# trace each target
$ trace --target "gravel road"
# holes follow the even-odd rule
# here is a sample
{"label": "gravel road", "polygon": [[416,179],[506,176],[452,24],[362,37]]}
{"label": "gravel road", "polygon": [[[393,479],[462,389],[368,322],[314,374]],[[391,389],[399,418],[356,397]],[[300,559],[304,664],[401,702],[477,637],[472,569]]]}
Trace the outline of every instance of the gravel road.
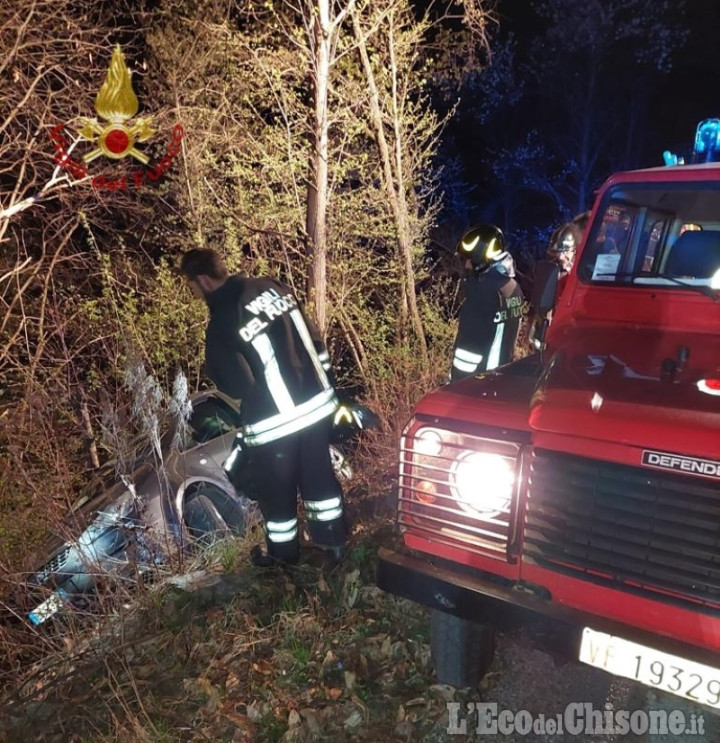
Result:
{"label": "gravel road", "polygon": [[[461,741],[549,743],[614,743],[618,741],[630,743],[720,743],[720,713],[698,706],[679,698],[609,674],[564,656],[552,648],[552,633],[544,628],[509,630],[498,634],[495,658],[488,674],[477,691],[466,690],[453,697],[445,730],[436,729],[431,741]],[[623,734],[595,728],[592,732],[568,732],[566,722],[583,728],[584,720],[593,719],[592,708],[596,718],[603,712],[627,711],[628,732]],[[651,713],[657,712],[656,720],[676,709],[684,715],[684,733],[634,733],[635,725],[651,720]],[[477,732],[481,717],[488,723],[492,720],[498,721],[501,710],[508,710],[507,720],[519,723],[520,731]],[[530,720],[538,726],[526,733],[522,728]],[[563,724],[562,733],[551,728],[559,718]],[[541,727],[540,715],[553,721]],[[528,712],[516,717],[522,709]]]}

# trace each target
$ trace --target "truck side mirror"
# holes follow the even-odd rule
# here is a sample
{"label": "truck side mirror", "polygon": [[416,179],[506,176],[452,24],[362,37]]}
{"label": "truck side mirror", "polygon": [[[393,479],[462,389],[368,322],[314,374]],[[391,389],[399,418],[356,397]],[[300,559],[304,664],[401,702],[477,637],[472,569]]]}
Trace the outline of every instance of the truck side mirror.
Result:
{"label": "truck side mirror", "polygon": [[556,262],[543,260],[536,263],[535,270],[535,278],[531,298],[531,304],[535,314],[530,335],[530,339],[534,347],[539,350],[544,349],[544,340],[549,322],[549,315],[553,308],[557,298],[559,275],[559,267]]}
{"label": "truck side mirror", "polygon": [[556,262],[543,260],[537,262],[535,268],[535,276],[531,299],[532,306],[537,314],[542,317],[546,316],[553,308],[556,302],[559,276],[559,267]]}

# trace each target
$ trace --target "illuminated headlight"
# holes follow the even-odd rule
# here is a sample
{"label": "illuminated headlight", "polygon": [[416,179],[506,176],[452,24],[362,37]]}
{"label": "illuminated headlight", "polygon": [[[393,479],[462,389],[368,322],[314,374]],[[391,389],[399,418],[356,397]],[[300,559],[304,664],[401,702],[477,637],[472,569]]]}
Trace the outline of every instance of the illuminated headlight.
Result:
{"label": "illuminated headlight", "polygon": [[441,452],[442,446],[442,438],[440,432],[431,428],[423,428],[415,434],[414,450],[418,454],[426,456],[436,456]]}
{"label": "illuminated headlight", "polygon": [[472,514],[491,517],[508,510],[511,503],[515,478],[515,460],[498,454],[466,451],[458,456],[450,470],[450,480],[451,492],[463,509]]}

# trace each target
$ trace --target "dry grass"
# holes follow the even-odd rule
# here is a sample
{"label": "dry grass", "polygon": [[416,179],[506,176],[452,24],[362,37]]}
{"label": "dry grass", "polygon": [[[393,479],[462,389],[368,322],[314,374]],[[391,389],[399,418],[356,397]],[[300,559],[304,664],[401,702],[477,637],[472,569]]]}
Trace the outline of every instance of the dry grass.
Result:
{"label": "dry grass", "polygon": [[[419,396],[438,384],[437,371],[417,369],[410,359],[398,359],[379,380],[375,399],[366,401],[382,421],[381,430],[365,432],[352,458],[355,476],[346,498],[353,528],[352,551],[342,566],[330,569],[314,551],[291,577],[281,572],[259,573],[249,565],[248,552],[260,535],[220,543],[157,573],[155,585],[112,587],[99,595],[92,614],[69,614],[61,624],[34,629],[20,616],[3,612],[3,585],[10,593],[22,577],[17,562],[0,566],[0,743],[36,740],[81,743],[162,743],[166,741],[292,741],[341,740],[350,736],[375,741],[405,739],[418,725],[434,725],[445,710],[444,701],[425,692],[431,681],[425,610],[382,593],[373,585],[376,547],[392,539],[392,489],[396,475],[397,440]],[[63,443],[41,428],[47,451],[24,476],[28,491],[41,495],[46,488],[34,472],[53,472],[52,461],[64,455]],[[195,576],[197,582],[190,591],[172,586],[173,576]],[[415,711],[405,709],[401,700],[422,698]],[[13,487],[9,470],[3,488]],[[55,522],[43,511],[44,524]]]}
{"label": "dry grass", "polygon": [[[398,652],[407,666],[393,683],[426,685],[431,677],[425,636],[417,647],[407,639],[408,620],[422,632],[424,613],[419,607],[403,606],[374,587],[375,546],[391,538],[389,487],[394,480],[397,430],[411,411],[376,410],[384,424],[382,430],[366,432],[352,459],[356,476],[346,497],[353,530],[351,553],[341,567],[329,568],[315,550],[291,577],[279,571],[260,573],[249,565],[249,549],[262,538],[257,530],[243,539],[220,542],[157,574],[155,584],[115,588],[99,595],[93,614],[68,614],[61,624],[34,629],[19,617],[0,625],[0,742],[5,743],[33,739],[95,743],[136,743],[172,741],[262,741],[319,740],[319,730],[336,740],[357,730],[377,731],[373,721],[381,719],[389,740],[398,721],[398,710],[387,706],[380,688],[395,676]],[[172,584],[195,580],[191,591]],[[4,574],[7,587],[21,576]],[[374,731],[369,739],[383,740]]]}
{"label": "dry grass", "polygon": [[[69,626],[60,646],[15,676],[15,683],[3,692],[0,728],[0,742],[35,740],[82,743],[132,743],[254,741],[381,740],[430,740],[424,734],[446,726],[445,689],[432,686],[425,610],[380,592],[374,585],[376,543],[393,539],[381,525],[375,529],[366,523],[367,530],[355,534],[351,551],[342,566],[330,567],[312,550],[292,574],[278,570],[260,571],[247,565],[248,540],[214,548],[200,557],[205,567],[195,573],[191,591],[167,585],[146,589],[128,609],[116,604],[116,614],[81,632]],[[235,572],[225,572],[217,558],[229,549],[238,557]]]}

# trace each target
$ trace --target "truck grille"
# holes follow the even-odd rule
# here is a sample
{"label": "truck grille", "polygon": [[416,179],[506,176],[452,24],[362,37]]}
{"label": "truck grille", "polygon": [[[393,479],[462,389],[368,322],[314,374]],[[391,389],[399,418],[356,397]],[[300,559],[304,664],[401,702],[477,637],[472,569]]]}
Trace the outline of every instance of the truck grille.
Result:
{"label": "truck grille", "polygon": [[524,536],[524,555],[540,566],[571,574],[581,573],[597,582],[673,603],[702,605],[717,612],[720,608],[720,485],[697,478],[659,472],[647,469],[536,449],[533,453],[528,490]]}
{"label": "truck grille", "polygon": [[[511,470],[516,468],[520,448],[519,444],[493,440],[463,432],[446,430],[413,420],[401,438],[398,503],[398,520],[400,525],[434,542],[462,548],[473,553],[500,555],[505,558],[509,535],[513,497],[509,496],[507,500],[484,512],[463,501],[454,481],[454,473],[464,458],[483,452],[491,452],[507,461]],[[492,502],[492,488],[488,482],[477,479],[469,488],[480,503],[485,502],[482,493]],[[435,436],[435,448],[431,451],[423,451],[424,434]],[[518,489],[515,483],[513,493]]]}

